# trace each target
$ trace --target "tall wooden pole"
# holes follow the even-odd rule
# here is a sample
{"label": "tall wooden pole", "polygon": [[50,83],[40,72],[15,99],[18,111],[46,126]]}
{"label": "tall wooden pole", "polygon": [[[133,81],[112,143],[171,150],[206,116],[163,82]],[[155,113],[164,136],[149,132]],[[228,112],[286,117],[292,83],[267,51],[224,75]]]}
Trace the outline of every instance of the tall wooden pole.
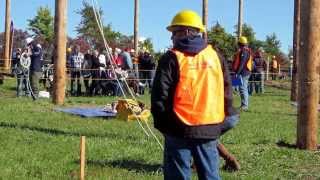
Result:
{"label": "tall wooden pole", "polygon": [[[138,58],[139,54],[138,49],[138,44],[139,40],[138,36],[139,16],[139,0],[135,0],[134,3],[135,3],[134,6],[134,42],[135,58],[134,68],[135,70],[136,78],[139,79],[139,72],[138,63],[139,65]],[[136,86],[138,93],[139,91],[139,85]]]}
{"label": "tall wooden pole", "polygon": [[5,23],[5,43],[4,48],[5,46],[4,55],[4,68],[6,72],[9,72],[9,68],[10,54],[10,21],[11,23],[10,12],[11,0],[6,0],[6,6]]}
{"label": "tall wooden pole", "polygon": [[297,101],[297,73],[298,75],[297,69],[299,54],[299,47],[300,29],[300,0],[295,0],[294,3],[294,25],[293,44],[293,68],[292,72],[291,89],[291,101]]}
{"label": "tall wooden pole", "polygon": [[319,95],[318,87],[319,85],[319,72],[320,36],[319,30],[320,28],[320,0],[304,0],[300,2],[300,8],[301,12],[300,16],[301,20],[300,27],[299,60],[299,64],[298,68],[302,68],[299,71],[299,78],[298,83],[299,87],[298,94],[299,92],[298,101],[299,99],[298,105],[297,144],[298,148],[310,150],[317,150],[317,140],[318,118],[318,111],[317,111]]}
{"label": "tall wooden pole", "polygon": [[135,0],[134,3],[135,1],[134,8],[134,47],[136,58],[138,54],[138,32],[139,20],[138,22],[139,18],[139,0]]}
{"label": "tall wooden pole", "polygon": [[[205,28],[207,30],[208,26],[208,0],[203,0],[203,5],[202,3],[203,7],[202,11],[203,24]],[[205,33],[204,31],[203,36],[205,40],[206,42],[208,38],[207,36],[207,32],[206,30]]]}
{"label": "tall wooden pole", "polygon": [[66,32],[66,23],[67,19],[66,18],[67,10],[66,5],[67,7],[67,0],[56,0],[55,3],[55,52],[54,73],[54,84],[53,103],[57,104],[58,105],[62,105],[64,102],[65,97],[66,75],[66,39],[67,41]]}
{"label": "tall wooden pole", "polygon": [[239,0],[239,4],[238,15],[238,40],[242,34],[242,23],[243,19],[242,21],[243,11],[243,0]]}

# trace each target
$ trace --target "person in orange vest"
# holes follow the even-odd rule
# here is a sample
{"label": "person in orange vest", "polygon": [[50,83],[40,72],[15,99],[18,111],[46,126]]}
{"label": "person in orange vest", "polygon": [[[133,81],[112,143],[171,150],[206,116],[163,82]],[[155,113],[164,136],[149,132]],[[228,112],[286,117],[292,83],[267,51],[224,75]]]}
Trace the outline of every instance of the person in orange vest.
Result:
{"label": "person in orange vest", "polygon": [[164,179],[172,180],[181,179],[190,179],[191,173],[191,159],[193,158],[197,171],[199,179],[220,179],[219,172],[219,154],[224,157],[228,165],[239,167],[238,163],[233,156],[229,154],[222,144],[218,142],[219,137],[224,133],[236,125],[239,119],[239,114],[232,104],[233,100],[232,93],[232,86],[228,68],[226,62],[202,37],[205,28],[199,15],[193,11],[189,10],[183,10],[175,15],[171,23],[166,29],[172,33],[171,39],[173,43],[173,48],[167,51],[160,59],[157,68],[151,95],[151,110],[154,120],[154,125],[164,136],[165,141],[164,150],[164,164],[163,169],[164,175]]}
{"label": "person in orange vest", "polygon": [[276,57],[277,56],[272,56],[272,70],[271,68],[272,76],[271,74],[272,80],[276,80],[276,79],[278,72],[278,63]]}
{"label": "person in orange vest", "polygon": [[240,77],[240,78],[242,82],[240,86],[239,85],[239,90],[241,99],[241,103],[240,110],[245,111],[247,111],[249,106],[249,98],[248,87],[248,83],[253,67],[252,55],[251,50],[248,46],[248,41],[246,37],[242,36],[239,39],[238,44],[239,48],[237,52],[234,57],[234,60],[232,66],[232,70],[234,71],[235,75],[236,76]]}

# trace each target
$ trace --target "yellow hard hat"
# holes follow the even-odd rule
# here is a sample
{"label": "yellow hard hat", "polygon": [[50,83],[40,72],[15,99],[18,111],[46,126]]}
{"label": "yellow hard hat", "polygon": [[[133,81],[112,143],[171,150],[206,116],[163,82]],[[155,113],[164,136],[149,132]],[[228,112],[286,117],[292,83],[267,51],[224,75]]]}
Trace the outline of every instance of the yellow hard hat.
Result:
{"label": "yellow hard hat", "polygon": [[246,37],[245,36],[241,36],[239,39],[239,43],[244,44],[248,44],[248,41]]}
{"label": "yellow hard hat", "polygon": [[200,30],[200,32],[204,32],[205,30],[205,28],[203,24],[200,16],[195,12],[191,10],[183,10],[176,14],[172,20],[171,24],[167,27],[167,30],[172,32],[174,26],[184,26],[196,28]]}
{"label": "yellow hard hat", "polygon": [[70,48],[71,47],[67,48],[67,52],[71,52],[73,50]]}

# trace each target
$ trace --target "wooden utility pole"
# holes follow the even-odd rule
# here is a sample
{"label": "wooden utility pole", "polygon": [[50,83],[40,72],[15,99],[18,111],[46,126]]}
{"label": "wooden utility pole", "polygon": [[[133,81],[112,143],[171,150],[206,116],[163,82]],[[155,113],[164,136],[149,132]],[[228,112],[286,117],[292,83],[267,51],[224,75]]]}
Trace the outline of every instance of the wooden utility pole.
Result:
{"label": "wooden utility pole", "polygon": [[203,20],[203,24],[206,30],[203,34],[203,36],[206,42],[208,38],[207,34],[208,22],[208,0],[203,0],[203,7],[202,11],[203,9],[202,16]]}
{"label": "wooden utility pole", "polygon": [[135,1],[134,8],[134,45],[135,55],[137,58],[138,54],[138,40],[139,42],[138,36],[138,32],[139,20],[138,22],[139,18],[139,0],[135,0],[134,3]]}
{"label": "wooden utility pole", "polygon": [[318,107],[319,93],[318,89],[319,83],[319,72],[320,36],[319,30],[320,28],[320,1],[316,0],[304,0],[300,2],[300,21],[301,19],[300,28],[299,59],[299,64],[298,68],[302,68],[299,71],[299,78],[298,82],[299,88],[298,93],[298,111],[297,134],[297,147],[302,149],[313,150],[317,150],[317,145],[318,113]]}
{"label": "wooden utility pole", "polygon": [[4,57],[4,62],[3,64],[5,72],[9,72],[10,56],[11,58],[10,51],[10,21],[11,23],[10,12],[11,0],[6,0],[6,6],[5,23],[5,34]]}
{"label": "wooden utility pole", "polygon": [[242,34],[242,23],[243,9],[243,0],[239,0],[239,4],[238,17],[238,40]]}
{"label": "wooden utility pole", "polygon": [[[136,77],[138,80],[139,78],[139,72],[138,63],[139,65],[138,58],[139,53],[138,50],[138,45],[139,41],[138,34],[139,18],[139,0],[135,0],[134,9],[134,43],[135,57],[134,66]],[[139,85],[136,86],[138,87],[136,87],[139,93]]]}
{"label": "wooden utility pole", "polygon": [[293,44],[293,68],[292,72],[291,89],[291,101],[297,101],[297,73],[298,75],[297,69],[299,54],[299,46],[300,28],[300,0],[295,0],[294,3],[294,25]]}
{"label": "wooden utility pole", "polygon": [[67,17],[66,19],[67,10],[66,5],[67,7],[67,0],[56,0],[55,3],[55,24],[54,28],[55,32],[55,48],[54,75],[54,82],[53,103],[54,103],[58,105],[62,105],[64,102],[65,97],[66,77],[66,43],[67,39],[66,32],[66,25]]}

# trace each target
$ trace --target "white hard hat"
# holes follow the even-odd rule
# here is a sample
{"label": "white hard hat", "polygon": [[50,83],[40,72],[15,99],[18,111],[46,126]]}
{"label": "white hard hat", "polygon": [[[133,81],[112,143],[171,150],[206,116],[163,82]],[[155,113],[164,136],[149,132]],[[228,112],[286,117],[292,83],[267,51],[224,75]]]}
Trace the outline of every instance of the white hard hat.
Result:
{"label": "white hard hat", "polygon": [[121,49],[117,48],[115,48],[115,52],[120,53],[121,51]]}
{"label": "white hard hat", "polygon": [[33,41],[33,38],[29,37],[27,38],[26,39],[26,43],[29,44]]}

